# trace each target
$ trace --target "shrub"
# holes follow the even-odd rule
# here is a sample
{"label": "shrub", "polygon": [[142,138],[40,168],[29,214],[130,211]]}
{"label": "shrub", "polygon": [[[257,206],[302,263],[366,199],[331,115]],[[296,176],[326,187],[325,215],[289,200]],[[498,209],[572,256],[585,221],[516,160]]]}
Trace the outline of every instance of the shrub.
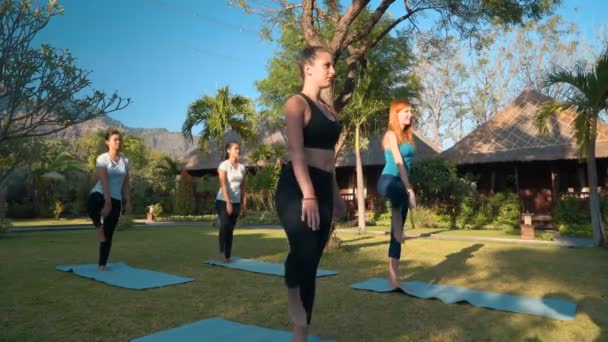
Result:
{"label": "shrub", "polygon": [[64,211],[64,205],[62,201],[60,200],[56,200],[55,203],[55,205],[53,209],[53,215],[55,219],[59,219],[61,215]]}
{"label": "shrub", "polygon": [[587,224],[591,221],[589,208],[586,200],[581,199],[574,197],[567,197],[558,201],[553,209],[552,214],[553,222],[558,225],[567,224]]}
{"label": "shrub", "polygon": [[163,206],[160,204],[162,203],[155,203],[155,204],[148,206],[149,212],[151,212],[156,218],[161,217],[164,213]]}
{"label": "shrub", "polygon": [[194,201],[195,201],[193,188],[193,184],[192,177],[186,173],[183,173],[180,177],[178,182],[176,194],[176,202],[174,212],[177,215],[191,215],[194,211]]}
{"label": "shrub", "polygon": [[131,216],[129,215],[121,215],[118,222],[116,229],[120,231],[125,231],[130,229],[134,227],[135,223]]}
{"label": "shrub", "polygon": [[276,211],[247,211],[246,214],[241,216],[238,220],[238,224],[243,225],[266,225],[264,224],[272,225],[279,224],[279,220]]}
{"label": "shrub", "polygon": [[411,174],[412,184],[416,190],[417,201],[419,205],[435,209],[438,214],[449,215],[451,219],[451,224],[455,225],[456,220],[460,213],[461,204],[464,199],[471,194],[474,188],[474,184],[464,179],[458,177],[455,164],[441,157],[433,157],[420,160],[414,163]]}
{"label": "shrub", "polygon": [[8,219],[6,213],[7,215],[8,207],[6,201],[0,200],[0,234],[5,233],[9,230],[11,225],[9,220]]}
{"label": "shrub", "polygon": [[593,236],[592,227],[590,223],[584,224],[573,224],[563,223],[558,225],[558,228],[560,235],[574,237],[582,237],[589,238]]}

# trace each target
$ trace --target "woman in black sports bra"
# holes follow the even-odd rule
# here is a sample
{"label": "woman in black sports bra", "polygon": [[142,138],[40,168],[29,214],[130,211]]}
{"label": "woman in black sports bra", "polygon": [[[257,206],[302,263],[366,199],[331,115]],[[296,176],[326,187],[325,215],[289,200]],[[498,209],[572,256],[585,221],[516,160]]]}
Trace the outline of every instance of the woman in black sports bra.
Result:
{"label": "woman in black sports bra", "polygon": [[285,104],[285,114],[287,145],[290,161],[282,169],[276,192],[276,207],[280,221],[288,237],[290,249],[285,264],[285,279],[288,290],[288,302],[289,312],[293,325],[293,341],[304,341],[311,321],[315,292],[316,271],[325,246],[328,240],[334,211],[343,212],[346,206],[338,194],[335,178],[334,148],[341,132],[341,126],[333,110],[320,99],[321,89],[331,86],[335,72],[332,55],[323,47],[307,47],[301,52],[300,69],[303,82],[302,93],[289,98]]}

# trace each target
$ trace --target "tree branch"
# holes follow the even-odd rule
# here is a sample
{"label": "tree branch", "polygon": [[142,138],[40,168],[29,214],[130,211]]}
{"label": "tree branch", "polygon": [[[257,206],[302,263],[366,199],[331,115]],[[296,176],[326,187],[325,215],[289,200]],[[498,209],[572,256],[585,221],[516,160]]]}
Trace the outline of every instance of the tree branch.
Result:
{"label": "tree branch", "polygon": [[303,32],[305,39],[308,44],[318,46],[324,46],[318,36],[316,31],[314,27],[313,13],[313,9],[315,0],[304,0],[302,10],[302,14],[300,22]]}
{"label": "tree branch", "polygon": [[357,31],[351,32],[344,40],[344,45],[349,46],[353,43],[358,41],[369,34],[387,10],[392,4],[396,0],[383,0],[380,4],[376,9],[369,19],[362,28]]}
{"label": "tree branch", "polygon": [[[335,52],[342,51],[344,46],[348,46],[350,44],[345,44],[345,42],[349,28],[352,23],[360,13],[367,5],[371,0],[353,0],[351,4],[339,21],[335,31],[334,32],[333,38],[329,46],[330,49]],[[392,2],[396,0],[383,0],[383,2],[388,1]]]}

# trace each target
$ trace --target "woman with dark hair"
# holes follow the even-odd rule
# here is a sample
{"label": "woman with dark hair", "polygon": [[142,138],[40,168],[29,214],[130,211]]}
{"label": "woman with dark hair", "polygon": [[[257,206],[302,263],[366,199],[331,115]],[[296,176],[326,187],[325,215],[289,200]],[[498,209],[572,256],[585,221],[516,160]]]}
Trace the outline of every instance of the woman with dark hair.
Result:
{"label": "woman with dark hair", "polygon": [[244,165],[239,163],[240,147],[237,142],[229,142],[226,146],[226,158],[218,167],[218,171],[220,187],[216,199],[216,208],[219,219],[219,249],[222,261],[226,263],[230,262],[232,247],[233,233],[240,211],[240,206],[243,201],[245,190],[245,180],[246,170]]}
{"label": "woman with dark hair", "polygon": [[122,207],[125,206],[126,211],[130,211],[131,205],[129,183],[129,161],[126,156],[120,153],[121,145],[122,141],[120,132],[113,130],[105,134],[105,141],[108,151],[98,156],[96,160],[96,171],[98,180],[94,186],[89,196],[88,203],[88,213],[97,231],[97,237],[100,243],[99,252],[99,259],[98,263],[100,271],[107,271],[106,266],[111,247],[113,235],[121,213]]}
{"label": "woman with dark hair", "polygon": [[307,47],[301,52],[300,69],[303,85],[301,93],[290,97],[285,104],[285,120],[288,152],[290,161],[282,168],[276,192],[276,206],[279,218],[289,240],[289,253],[285,262],[285,279],[288,290],[288,307],[293,326],[293,341],[305,341],[311,320],[315,295],[316,272],[325,246],[329,238],[334,207],[338,213],[345,210],[344,203],[339,195],[335,176],[334,149],[341,132],[341,125],[333,108],[320,99],[321,90],[331,86],[335,74],[333,56],[324,47]]}
{"label": "woman with dark hair", "polygon": [[388,253],[389,261],[389,283],[394,288],[400,287],[399,276],[399,261],[401,254],[401,245],[405,240],[403,229],[406,219],[408,208],[415,208],[415,195],[409,180],[409,172],[415,152],[413,136],[413,128],[411,123],[412,113],[411,105],[407,101],[401,100],[394,100],[390,107],[388,128],[382,140],[382,145],[385,155],[385,164],[377,185],[378,193],[388,198],[391,204],[391,236]]}

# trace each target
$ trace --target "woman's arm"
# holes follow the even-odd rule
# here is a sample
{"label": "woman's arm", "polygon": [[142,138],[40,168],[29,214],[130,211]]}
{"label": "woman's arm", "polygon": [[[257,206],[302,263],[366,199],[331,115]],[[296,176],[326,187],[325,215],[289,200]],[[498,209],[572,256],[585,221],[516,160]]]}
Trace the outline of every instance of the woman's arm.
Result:
{"label": "woman's arm", "polygon": [[307,162],[304,151],[303,140],[303,129],[305,125],[305,116],[307,105],[301,97],[297,96],[293,96],[287,100],[285,107],[285,115],[287,142],[287,148],[293,168],[293,171],[300,189],[303,195],[302,204],[302,215],[301,219],[313,230],[317,230],[320,222],[318,204],[313,186],[309,175]]}
{"label": "woman's arm", "polygon": [[308,167],[304,151],[303,140],[303,130],[305,123],[305,119],[306,103],[299,96],[293,96],[285,103],[285,115],[287,142],[287,148],[290,159],[293,165],[294,172],[299,186],[304,198],[314,198],[315,194],[308,170]]}
{"label": "woman's arm", "polygon": [[220,186],[220,189],[224,199],[226,202],[230,202],[230,200],[227,181],[227,171],[222,169],[221,168],[221,164],[218,169],[218,173]]}
{"label": "woman's arm", "polygon": [[125,177],[123,182],[122,189],[123,198],[126,203],[125,209],[126,207],[128,212],[129,212],[132,207],[129,182],[130,182],[130,178],[129,174],[130,174],[129,170],[127,168]]}
{"label": "woman's arm", "polygon": [[242,180],[240,186],[240,196],[241,210],[245,209],[244,208],[245,194],[246,189],[245,185],[246,175],[246,170],[244,170],[243,173]]}
{"label": "woman's arm", "polygon": [[409,179],[406,166],[403,161],[403,157],[400,152],[396,135],[392,132],[390,130],[387,134],[387,141],[389,145],[390,150],[396,165],[399,171],[400,178],[406,190],[411,190],[412,188]]}

